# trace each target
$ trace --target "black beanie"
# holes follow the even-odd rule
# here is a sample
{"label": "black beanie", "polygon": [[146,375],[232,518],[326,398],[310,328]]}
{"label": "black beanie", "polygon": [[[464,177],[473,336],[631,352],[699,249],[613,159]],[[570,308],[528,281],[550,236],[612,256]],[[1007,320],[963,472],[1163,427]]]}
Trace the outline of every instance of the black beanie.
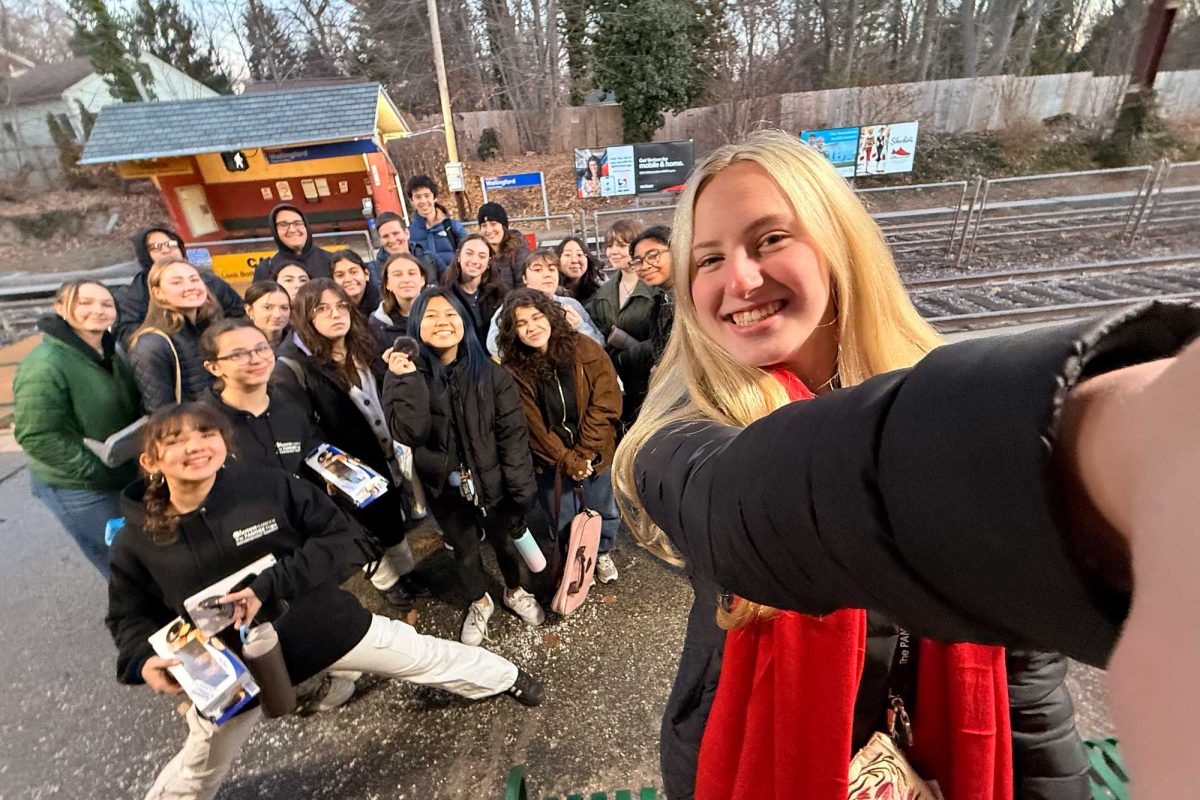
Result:
{"label": "black beanie", "polygon": [[495,202],[487,202],[480,207],[477,216],[477,221],[481,225],[487,220],[498,222],[506,231],[509,227],[509,220],[508,215],[504,208],[499,204]]}

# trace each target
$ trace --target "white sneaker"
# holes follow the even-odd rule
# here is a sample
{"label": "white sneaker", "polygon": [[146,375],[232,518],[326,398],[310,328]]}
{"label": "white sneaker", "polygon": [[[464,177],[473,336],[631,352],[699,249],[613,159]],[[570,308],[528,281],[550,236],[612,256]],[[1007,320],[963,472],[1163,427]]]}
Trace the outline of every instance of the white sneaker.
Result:
{"label": "white sneaker", "polygon": [[503,597],[504,604],[518,615],[527,625],[535,627],[543,623],[545,618],[544,612],[535,598],[522,588],[518,588],[510,593],[506,590]]}
{"label": "white sneaker", "polygon": [[487,625],[494,611],[494,603],[488,594],[484,594],[488,604],[484,605],[473,602],[469,605],[466,617],[463,624],[460,639],[462,643],[473,646],[479,646],[487,637]]}
{"label": "white sneaker", "polygon": [[611,557],[607,554],[600,554],[597,559],[595,574],[597,580],[603,584],[609,584],[616,581],[620,575]]}

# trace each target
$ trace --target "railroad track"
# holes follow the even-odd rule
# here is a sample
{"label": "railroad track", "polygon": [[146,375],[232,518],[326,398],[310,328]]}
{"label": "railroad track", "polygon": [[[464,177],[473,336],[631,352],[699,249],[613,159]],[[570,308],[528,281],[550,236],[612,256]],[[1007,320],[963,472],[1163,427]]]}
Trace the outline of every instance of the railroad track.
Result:
{"label": "railroad track", "polygon": [[922,316],[943,331],[982,329],[1071,318],[1108,312],[1148,299],[1179,300],[1200,300],[1200,253],[1114,261],[1082,265],[986,273],[976,273],[910,281],[907,285],[912,299]]}

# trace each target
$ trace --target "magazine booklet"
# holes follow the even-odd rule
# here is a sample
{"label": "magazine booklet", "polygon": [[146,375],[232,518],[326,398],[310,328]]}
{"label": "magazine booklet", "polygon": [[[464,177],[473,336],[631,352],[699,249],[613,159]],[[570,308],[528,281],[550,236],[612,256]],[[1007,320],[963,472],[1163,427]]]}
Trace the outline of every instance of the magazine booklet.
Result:
{"label": "magazine booklet", "polygon": [[83,443],[90,450],[108,467],[113,468],[121,465],[136,457],[140,451],[140,431],[147,421],[149,417],[142,416],[130,424],[112,434],[103,441],[84,437]]}
{"label": "magazine booklet", "polygon": [[158,656],[168,659],[178,659],[180,664],[167,668],[201,714],[219,726],[231,718],[243,707],[259,694],[259,688],[243,662],[218,639],[207,637],[194,626],[181,618],[177,618],[150,636],[148,640]]}
{"label": "magazine booklet", "polygon": [[385,478],[363,463],[333,445],[322,443],[306,457],[305,462],[314,472],[357,508],[362,508],[369,504],[388,490],[388,483]]}
{"label": "magazine booklet", "polygon": [[204,636],[212,638],[233,623],[233,604],[217,604],[217,598],[249,586],[263,571],[272,567],[277,563],[273,555],[268,554],[234,573],[185,599],[184,604],[185,610],[195,625]]}

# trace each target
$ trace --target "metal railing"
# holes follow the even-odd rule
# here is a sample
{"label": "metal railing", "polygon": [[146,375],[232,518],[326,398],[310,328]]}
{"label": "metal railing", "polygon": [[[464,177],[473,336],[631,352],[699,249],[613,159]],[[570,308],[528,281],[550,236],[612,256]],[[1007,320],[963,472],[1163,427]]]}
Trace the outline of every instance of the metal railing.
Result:
{"label": "metal railing", "polygon": [[[273,237],[249,237],[237,239],[226,239],[198,242],[184,242],[185,250],[223,248],[237,248],[244,245],[259,244],[268,244],[269,248],[255,248],[262,249],[279,248]],[[361,239],[361,246],[366,249],[359,254],[365,253],[368,257],[373,257],[375,248],[368,231],[364,229],[355,231],[323,232],[311,234],[314,240],[335,238],[350,239]]]}
{"label": "metal railing", "polygon": [[[1054,234],[1077,233],[1081,231],[1119,230],[1124,238],[1132,232],[1141,206],[1145,204],[1154,187],[1159,165],[1141,166],[988,179],[983,180],[976,199],[972,202],[957,262],[969,260],[981,243],[1015,239],[1028,241]],[[1107,191],[1082,191],[1074,186],[1062,192],[1048,195],[1031,187],[1046,182],[1069,180],[1076,184],[1084,178],[1094,178],[1100,184],[1118,184],[1098,187]]]}
{"label": "metal railing", "polygon": [[[527,222],[542,223],[545,231],[550,232],[569,231],[568,236],[578,233],[577,218],[573,213],[560,213],[531,216],[511,217],[509,221],[511,225],[515,227],[516,223]],[[471,228],[478,227],[478,222],[474,220],[462,220],[464,227]],[[565,221],[565,225],[557,227],[552,227],[551,222],[555,220]]]}

